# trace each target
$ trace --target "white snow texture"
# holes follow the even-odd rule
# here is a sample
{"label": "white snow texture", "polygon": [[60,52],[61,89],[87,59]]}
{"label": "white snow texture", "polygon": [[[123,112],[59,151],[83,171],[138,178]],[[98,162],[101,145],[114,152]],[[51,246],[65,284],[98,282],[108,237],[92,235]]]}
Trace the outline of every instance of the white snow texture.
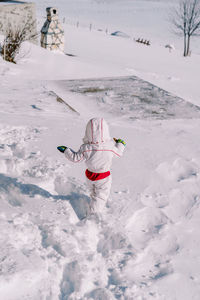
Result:
{"label": "white snow texture", "polygon": [[[65,31],[65,55],[49,51],[28,43],[24,43],[16,65],[5,62],[0,56],[0,300],[7,300],[200,300],[200,295],[200,154],[199,131],[200,126],[199,75],[200,58],[197,47],[191,57],[183,58],[181,45],[167,28],[164,15],[174,5],[174,1],[131,1],[59,0],[57,5],[61,18],[79,21],[79,26],[67,23],[62,24]],[[58,145],[65,145],[77,150],[81,143],[88,120],[94,117],[103,117],[109,124],[111,137],[124,139],[127,144],[122,158],[113,160],[111,196],[101,214],[82,220],[89,208],[90,200],[85,179],[85,165],[71,163],[56,149]],[[54,1],[42,1],[36,0],[39,26],[44,22],[46,6],[55,6]],[[134,38],[143,37],[152,41],[150,47],[135,42]],[[164,46],[168,44],[176,46],[171,52]],[[94,26],[89,30],[90,22]]]}

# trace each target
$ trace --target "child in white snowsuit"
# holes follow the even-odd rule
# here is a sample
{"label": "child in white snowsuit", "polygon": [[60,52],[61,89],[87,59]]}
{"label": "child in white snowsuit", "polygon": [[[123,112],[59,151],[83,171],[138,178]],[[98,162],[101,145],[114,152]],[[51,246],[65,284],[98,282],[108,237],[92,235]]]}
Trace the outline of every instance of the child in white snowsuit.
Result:
{"label": "child in white snowsuit", "polygon": [[58,149],[59,151],[63,152],[67,159],[73,162],[78,162],[85,161],[87,168],[85,173],[88,186],[90,191],[91,203],[91,210],[94,212],[99,212],[104,208],[105,204],[109,197],[111,185],[111,177],[110,170],[113,156],[121,156],[124,150],[126,144],[123,140],[119,139],[111,139],[109,134],[109,130],[108,126],[106,122],[103,118],[92,118],[88,123],[86,127],[85,136],[83,139],[84,144],[82,144],[78,152],[76,152],[69,148],[64,146],[59,146]]}

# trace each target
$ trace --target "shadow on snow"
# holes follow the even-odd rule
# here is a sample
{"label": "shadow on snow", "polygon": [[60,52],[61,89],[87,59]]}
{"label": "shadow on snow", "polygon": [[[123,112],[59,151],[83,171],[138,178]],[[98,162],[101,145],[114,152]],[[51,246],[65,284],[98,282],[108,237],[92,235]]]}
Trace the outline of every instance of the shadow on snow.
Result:
{"label": "shadow on snow", "polygon": [[[54,195],[36,185],[32,184],[25,184],[20,182],[15,178],[9,177],[3,174],[0,174],[0,192],[9,193],[11,192],[13,188],[17,188],[20,192],[20,193],[24,195],[28,195],[30,197],[34,197],[38,195],[45,198],[51,198],[55,200],[56,201],[61,200],[65,201],[69,201],[77,216],[80,220],[84,218],[87,212],[89,207],[90,199],[89,197],[83,194],[75,192],[71,192],[70,194],[66,195]],[[18,206],[15,202],[11,203],[10,201],[10,204],[14,206]]]}

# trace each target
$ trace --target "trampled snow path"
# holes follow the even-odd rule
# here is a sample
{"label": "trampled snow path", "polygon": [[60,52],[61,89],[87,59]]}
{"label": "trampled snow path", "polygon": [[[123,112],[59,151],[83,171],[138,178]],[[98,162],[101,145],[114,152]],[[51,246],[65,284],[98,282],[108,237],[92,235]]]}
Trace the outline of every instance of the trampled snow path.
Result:
{"label": "trampled snow path", "polygon": [[[198,111],[192,105],[191,110],[197,119],[193,119],[185,114],[188,108],[188,104],[183,105],[183,115],[171,120],[154,120],[149,117],[149,121],[126,119],[116,109],[109,113],[111,103],[106,101],[102,103],[100,109],[97,102],[91,103],[87,95],[80,95],[82,100],[78,105],[70,92],[59,90],[64,100],[74,103],[81,116],[74,113],[64,105],[56,101],[55,95],[47,88],[46,83],[36,82],[23,82],[23,86],[17,82],[10,84],[3,77],[1,93],[4,99],[0,104],[1,119],[0,132],[0,188],[1,210],[0,268],[1,272],[0,285],[1,298],[7,300],[35,299],[61,300],[100,299],[104,300],[121,299],[138,299],[177,300],[198,299],[200,291],[199,258],[200,243],[198,237],[200,210],[200,148],[198,140],[200,120]],[[83,177],[84,166],[71,166],[56,150],[57,145],[65,142],[77,148],[84,131],[85,121],[91,113],[102,114],[102,108],[107,111],[105,115],[111,125],[111,129],[114,134],[123,135],[128,143],[124,157],[113,165],[113,185],[111,199],[101,222],[94,221],[80,222],[81,215],[89,199]],[[104,96],[112,98],[112,94],[108,95],[102,90]],[[130,113],[129,105],[125,112]],[[87,104],[92,110],[87,111]],[[105,87],[105,80],[101,86]]]}

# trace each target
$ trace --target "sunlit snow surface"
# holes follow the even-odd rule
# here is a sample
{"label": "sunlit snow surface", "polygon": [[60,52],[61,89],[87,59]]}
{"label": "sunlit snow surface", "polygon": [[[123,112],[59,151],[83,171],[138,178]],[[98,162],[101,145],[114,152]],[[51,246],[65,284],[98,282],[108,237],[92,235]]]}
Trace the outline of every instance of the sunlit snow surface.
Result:
{"label": "sunlit snow surface", "polygon": [[[200,291],[199,259],[200,193],[200,178],[199,113],[196,107],[134,77],[114,79],[40,82],[27,81],[22,83],[17,80],[11,84],[6,80],[10,77],[2,76],[0,109],[1,115],[0,136],[0,193],[1,207],[0,220],[1,226],[0,253],[0,292],[3,300],[36,300],[40,299],[63,300],[99,300],[126,299],[179,300],[198,299]],[[56,149],[57,145],[62,144],[78,149],[84,134],[85,125],[90,116],[104,115],[109,123],[112,136],[125,138],[127,145],[123,158],[114,161],[112,169],[113,181],[111,197],[101,220],[80,221],[90,200],[84,178],[84,164],[74,165],[67,161]],[[155,120],[154,114],[145,111],[157,109],[161,106],[142,101],[142,107],[135,113],[130,107],[130,93],[138,94],[136,98],[140,105],[139,95],[145,94],[147,100],[153,88],[155,103],[162,101],[162,106],[170,99],[176,113],[173,117]],[[67,103],[75,108],[79,115],[63,103],[57,101],[56,93]],[[109,97],[106,101],[101,101],[102,97]],[[181,106],[181,114],[176,111]],[[125,111],[121,110],[124,105]]]}
{"label": "sunlit snow surface", "polygon": [[[76,56],[70,56],[49,52],[34,45],[27,45],[28,49],[16,65],[5,63],[0,57],[0,300],[199,300],[200,290],[200,152],[199,133],[200,123],[199,108],[191,103],[199,104],[199,56],[194,54],[185,59],[180,51],[169,52],[164,46],[172,37],[166,29],[166,18],[168,5],[175,1],[119,1],[62,0],[56,1],[61,19],[65,17],[66,52]],[[90,201],[85,180],[85,164],[71,164],[57,149],[57,145],[65,145],[77,150],[82,143],[86,125],[89,119],[96,116],[104,117],[109,124],[111,137],[123,138],[127,144],[123,157],[112,162],[112,187],[111,196],[100,219],[81,221]],[[55,1],[37,1],[37,15],[44,18],[39,20],[40,25],[46,17],[45,7],[55,5]],[[151,47],[137,44],[131,37],[147,36],[153,41]],[[129,34],[131,38],[127,39],[110,35],[111,29]],[[68,24],[80,20],[79,27]],[[94,27],[90,32],[87,25],[92,22]]]}

